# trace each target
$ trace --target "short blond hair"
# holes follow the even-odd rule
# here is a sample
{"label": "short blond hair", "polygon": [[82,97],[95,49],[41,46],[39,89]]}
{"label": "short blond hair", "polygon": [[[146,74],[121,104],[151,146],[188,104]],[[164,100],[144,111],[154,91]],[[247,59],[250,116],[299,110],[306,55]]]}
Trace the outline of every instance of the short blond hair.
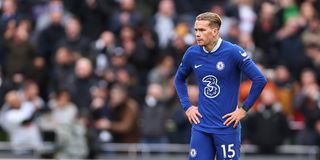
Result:
{"label": "short blond hair", "polygon": [[222,21],[220,17],[217,13],[209,12],[205,12],[200,14],[196,17],[196,20],[201,21],[206,20],[204,21],[209,21],[209,26],[212,27],[216,27],[214,26],[218,27],[218,29],[220,28]]}

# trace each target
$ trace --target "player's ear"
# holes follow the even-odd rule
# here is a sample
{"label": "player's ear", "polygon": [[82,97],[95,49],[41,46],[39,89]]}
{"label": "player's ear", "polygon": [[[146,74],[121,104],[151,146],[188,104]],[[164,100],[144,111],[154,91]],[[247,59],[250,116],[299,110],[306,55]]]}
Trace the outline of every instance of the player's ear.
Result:
{"label": "player's ear", "polygon": [[219,33],[219,29],[215,27],[212,29],[214,36],[215,36]]}

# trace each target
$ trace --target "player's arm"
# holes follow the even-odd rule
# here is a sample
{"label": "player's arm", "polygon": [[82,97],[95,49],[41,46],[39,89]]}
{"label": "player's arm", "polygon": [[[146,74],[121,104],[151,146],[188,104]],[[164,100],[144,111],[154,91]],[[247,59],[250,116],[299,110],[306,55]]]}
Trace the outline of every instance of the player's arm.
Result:
{"label": "player's arm", "polygon": [[266,78],[264,77],[262,73],[254,63],[245,52],[244,50],[240,49],[239,54],[235,53],[235,59],[238,66],[243,73],[247,75],[252,82],[252,85],[250,90],[249,95],[245,101],[244,102],[242,106],[237,106],[234,112],[232,112],[223,116],[224,120],[226,118],[224,125],[228,126],[233,123],[233,127],[235,128],[238,124],[242,118],[246,117],[246,112],[249,110],[260,95],[263,89],[267,82]]}
{"label": "player's arm", "polygon": [[193,106],[190,101],[188,96],[188,92],[186,82],[187,77],[189,76],[192,71],[190,63],[188,60],[188,51],[187,51],[184,56],[180,65],[176,73],[175,78],[175,87],[181,103],[182,107],[185,111],[187,116],[190,123],[194,123],[196,124],[200,123],[198,116],[201,117],[203,116],[199,113],[198,108],[197,106]]}
{"label": "player's arm", "polygon": [[244,65],[243,63],[242,69],[241,69],[243,73],[247,75],[252,82],[251,88],[249,94],[247,98],[243,103],[242,107],[247,111],[251,108],[260,95],[267,82],[266,78],[254,63],[251,59],[249,60]]}

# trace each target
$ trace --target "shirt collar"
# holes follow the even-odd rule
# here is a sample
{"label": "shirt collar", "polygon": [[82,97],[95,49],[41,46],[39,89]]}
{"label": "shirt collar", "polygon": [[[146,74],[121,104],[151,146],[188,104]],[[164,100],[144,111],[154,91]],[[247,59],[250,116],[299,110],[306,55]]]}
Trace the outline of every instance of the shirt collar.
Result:
{"label": "shirt collar", "polygon": [[206,50],[204,46],[202,47],[205,52],[207,53],[214,52],[220,47],[222,40],[223,39],[219,38],[217,43],[214,47],[210,52]]}

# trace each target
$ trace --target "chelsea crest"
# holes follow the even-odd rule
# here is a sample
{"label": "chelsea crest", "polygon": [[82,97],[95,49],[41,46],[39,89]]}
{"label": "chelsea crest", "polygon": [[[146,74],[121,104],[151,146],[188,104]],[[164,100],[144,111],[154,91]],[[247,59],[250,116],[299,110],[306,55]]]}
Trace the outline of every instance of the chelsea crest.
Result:
{"label": "chelsea crest", "polygon": [[225,66],[224,62],[220,61],[218,61],[216,65],[216,69],[220,71],[222,71],[225,67]]}

